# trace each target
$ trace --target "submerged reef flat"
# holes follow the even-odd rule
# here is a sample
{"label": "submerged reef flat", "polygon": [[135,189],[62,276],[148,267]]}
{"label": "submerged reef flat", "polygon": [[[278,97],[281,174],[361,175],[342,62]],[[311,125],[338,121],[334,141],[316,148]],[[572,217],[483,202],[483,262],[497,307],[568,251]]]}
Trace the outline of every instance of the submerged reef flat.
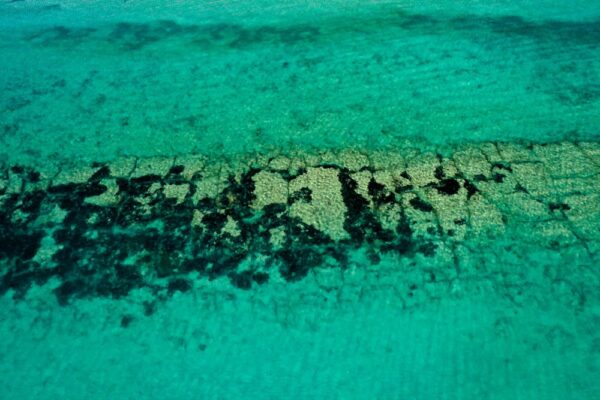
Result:
{"label": "submerged reef flat", "polygon": [[[600,142],[564,142],[543,144],[496,142],[459,145],[442,154],[411,149],[362,152],[356,149],[322,152],[300,152],[232,157],[228,160],[192,155],[183,157],[127,158],[71,168],[39,170],[23,165],[4,165],[0,171],[0,291],[21,299],[32,285],[52,283],[58,302],[64,305],[81,297],[124,297],[133,289],[146,288],[158,296],[167,296],[222,277],[243,291],[273,282],[290,283],[313,276],[326,289],[351,281],[347,271],[364,268],[376,271],[379,265],[390,265],[407,300],[444,295],[460,282],[488,284],[510,297],[518,298],[526,285],[549,285],[573,305],[582,305],[599,282],[600,248]],[[368,260],[368,266],[354,260]]]}

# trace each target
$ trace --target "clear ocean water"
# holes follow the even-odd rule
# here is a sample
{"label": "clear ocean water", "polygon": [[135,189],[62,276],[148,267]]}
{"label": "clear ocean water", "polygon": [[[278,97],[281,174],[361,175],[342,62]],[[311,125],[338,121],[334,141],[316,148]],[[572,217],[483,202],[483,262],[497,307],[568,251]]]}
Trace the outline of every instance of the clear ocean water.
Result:
{"label": "clear ocean water", "polygon": [[0,382],[0,399],[600,399],[600,21],[600,0],[455,1],[197,1],[129,0],[121,1],[3,0],[0,6]]}

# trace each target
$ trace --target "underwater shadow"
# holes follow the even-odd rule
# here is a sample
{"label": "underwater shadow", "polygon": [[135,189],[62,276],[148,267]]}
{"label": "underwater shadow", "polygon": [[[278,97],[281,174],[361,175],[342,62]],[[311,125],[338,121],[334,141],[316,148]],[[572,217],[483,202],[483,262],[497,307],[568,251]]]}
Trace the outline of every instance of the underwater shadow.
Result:
{"label": "underwater shadow", "polygon": [[416,35],[446,35],[452,33],[461,33],[473,38],[484,38],[490,35],[500,35],[517,38],[528,38],[540,41],[555,41],[585,44],[593,44],[600,43],[600,19],[579,22],[551,20],[538,22],[527,20],[518,16],[480,16],[476,15],[446,16],[411,13],[396,9],[383,8],[374,13],[368,13],[358,16],[341,15],[314,22],[277,25],[244,25],[236,23],[195,24],[182,24],[172,20],[160,20],[140,23],[124,22],[98,27],[78,27],[56,26],[43,29],[25,37],[26,40],[46,46],[71,44],[76,45],[88,40],[110,45],[122,50],[131,51],[139,50],[162,41],[176,39],[181,40],[183,44],[193,45],[208,49],[216,48],[241,49],[266,43],[288,45],[338,39],[358,34],[379,33],[388,29]]}

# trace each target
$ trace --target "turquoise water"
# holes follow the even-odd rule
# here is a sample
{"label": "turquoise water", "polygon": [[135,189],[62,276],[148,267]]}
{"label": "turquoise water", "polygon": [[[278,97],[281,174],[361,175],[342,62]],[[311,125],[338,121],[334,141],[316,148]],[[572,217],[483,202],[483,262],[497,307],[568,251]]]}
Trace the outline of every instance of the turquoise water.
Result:
{"label": "turquoise water", "polygon": [[[88,6],[18,2],[4,5],[0,43],[2,49],[3,157],[32,160],[47,158],[106,160],[120,154],[140,156],[160,154],[249,152],[277,147],[334,148],[350,144],[366,147],[395,146],[402,138],[438,144],[451,142],[518,139],[543,140],[597,137],[600,92],[598,51],[600,7],[583,1],[580,6],[528,5],[513,8],[500,2],[494,5],[427,7],[410,4],[387,3],[358,6],[331,3],[322,10],[317,2],[310,8],[228,2],[176,8],[136,4]],[[55,134],[62,145],[60,151],[47,143]]]}
{"label": "turquoise water", "polygon": [[24,1],[0,4],[0,378],[5,398],[333,399],[600,399],[600,133],[600,1],[472,1],[423,4],[409,1],[252,2],[72,1]]}

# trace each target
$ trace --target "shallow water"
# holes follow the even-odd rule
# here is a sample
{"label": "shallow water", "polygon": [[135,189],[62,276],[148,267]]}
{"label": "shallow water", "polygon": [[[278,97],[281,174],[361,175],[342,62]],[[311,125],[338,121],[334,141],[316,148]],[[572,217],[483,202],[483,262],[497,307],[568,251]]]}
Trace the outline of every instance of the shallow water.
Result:
{"label": "shallow water", "polygon": [[[11,160],[47,158],[107,160],[121,154],[141,156],[163,154],[251,152],[273,148],[335,148],[351,146],[393,148],[401,139],[438,144],[474,141],[525,139],[540,141],[597,137],[600,111],[599,63],[600,13],[584,15],[581,19],[528,17],[526,12],[518,14],[472,10],[403,8],[393,3],[325,11],[292,9],[287,17],[267,12],[253,18],[222,16],[216,10],[228,8],[223,2],[204,17],[204,9],[181,15],[153,10],[132,15],[115,11],[92,22],[78,19],[74,5],[33,9],[10,16],[0,38],[2,52],[3,154]],[[46,143],[50,140],[61,144],[60,151]]]}
{"label": "shallow water", "polygon": [[271,1],[162,4],[158,1],[96,2],[31,2],[27,0],[0,4],[0,277],[1,309],[0,380],[8,398],[101,398],[548,399],[600,399],[600,295],[600,2],[470,2],[436,5],[414,2],[277,4]]}

